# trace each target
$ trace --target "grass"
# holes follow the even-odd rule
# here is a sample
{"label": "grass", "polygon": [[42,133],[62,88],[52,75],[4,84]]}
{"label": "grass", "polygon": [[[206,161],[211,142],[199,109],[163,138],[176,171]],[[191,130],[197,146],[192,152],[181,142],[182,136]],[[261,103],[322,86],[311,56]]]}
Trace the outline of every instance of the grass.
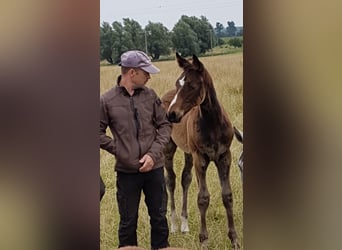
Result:
{"label": "grass", "polygon": [[[237,53],[217,56],[205,57],[200,58],[212,76],[218,97],[226,110],[233,124],[240,129],[243,130],[243,109],[242,58],[242,53]],[[106,185],[106,193],[100,205],[100,240],[101,250],[110,250],[115,249],[118,245],[118,238],[117,234],[119,217],[116,200],[116,194],[114,164],[114,157],[101,149],[100,154],[101,175]],[[207,224],[209,235],[208,249],[220,250],[231,249],[231,243],[227,236],[227,220],[221,198],[219,181],[215,165],[211,162],[207,174],[207,180],[210,197],[210,203],[207,213]],[[195,250],[200,248],[198,237],[200,225],[200,218],[197,206],[197,184],[194,176],[189,191],[189,200],[188,207],[190,232],[186,234],[178,232],[174,234],[170,234],[169,241],[171,246],[176,247],[181,247]],[[242,146],[234,139],[231,146],[232,157],[231,176],[231,184],[233,193],[234,205],[233,204],[235,227],[238,234],[241,249],[243,249],[243,198],[242,185],[239,170],[237,166],[237,162]],[[174,87],[175,81],[181,72],[177,65],[176,61],[161,61],[154,64],[162,70],[159,74],[152,75],[152,79],[148,82],[148,86],[154,88],[158,95],[162,96],[165,92]],[[150,233],[149,218],[145,204],[143,194],[142,199],[140,204],[138,230],[137,229],[139,246],[150,249]],[[116,84],[116,78],[120,73],[120,67],[115,66],[100,67],[100,93],[104,92]],[[182,200],[181,192],[180,177],[184,160],[182,151],[178,150],[175,155],[174,164],[177,177],[176,191],[175,191],[177,214],[180,215],[181,204]],[[170,208],[168,208],[168,216],[170,212]]]}

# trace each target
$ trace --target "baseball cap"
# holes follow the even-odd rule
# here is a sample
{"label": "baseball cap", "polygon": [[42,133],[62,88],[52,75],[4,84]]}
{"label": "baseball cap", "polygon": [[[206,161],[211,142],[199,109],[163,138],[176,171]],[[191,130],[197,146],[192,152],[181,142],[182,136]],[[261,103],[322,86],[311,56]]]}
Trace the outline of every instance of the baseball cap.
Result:
{"label": "baseball cap", "polygon": [[122,54],[121,57],[121,61],[118,66],[130,67],[135,68],[140,68],[145,71],[149,73],[154,74],[160,72],[160,70],[152,64],[150,58],[144,52],[136,50],[131,50],[133,51],[128,51]]}

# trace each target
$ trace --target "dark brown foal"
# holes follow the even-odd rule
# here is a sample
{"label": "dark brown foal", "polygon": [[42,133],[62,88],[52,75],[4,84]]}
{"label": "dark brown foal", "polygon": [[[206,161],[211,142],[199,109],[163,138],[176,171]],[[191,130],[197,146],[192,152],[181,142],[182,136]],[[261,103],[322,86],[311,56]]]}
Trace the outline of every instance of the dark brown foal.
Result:
{"label": "dark brown foal", "polygon": [[206,222],[206,212],[208,208],[210,199],[206,181],[206,174],[209,163],[213,161],[216,165],[220,181],[222,199],[226,212],[228,223],[228,236],[232,243],[233,249],[239,249],[236,231],[234,226],[233,213],[233,200],[229,177],[231,162],[230,146],[234,135],[233,127],[225,111],[218,101],[212,79],[208,72],[198,58],[194,55],[191,62],[176,54],[178,65],[184,70],[176,82],[176,89],[170,91],[164,95],[162,99],[167,111],[168,118],[173,124],[171,139],[169,144],[165,150],[166,161],[165,165],[167,172],[166,176],[168,189],[170,194],[171,210],[171,232],[177,231],[174,197],[175,181],[175,173],[173,169],[173,157],[178,147],[185,152],[185,163],[182,174],[183,202],[181,218],[182,222],[180,231],[185,232],[189,231],[188,223],[187,204],[187,197],[188,189],[192,179],[191,172],[192,166],[194,166],[199,189],[198,194],[197,201],[201,219],[201,226],[199,235],[199,239],[203,247],[207,246],[208,234]]}

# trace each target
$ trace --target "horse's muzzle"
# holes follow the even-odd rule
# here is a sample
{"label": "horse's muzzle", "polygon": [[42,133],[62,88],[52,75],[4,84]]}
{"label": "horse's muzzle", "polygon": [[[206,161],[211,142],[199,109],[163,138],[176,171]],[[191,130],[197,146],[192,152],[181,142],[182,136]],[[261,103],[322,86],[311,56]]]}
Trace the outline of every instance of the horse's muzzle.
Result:
{"label": "horse's muzzle", "polygon": [[172,111],[173,112],[167,112],[167,114],[166,114],[169,121],[173,123],[177,123],[180,122],[181,118],[182,117],[177,116],[176,112]]}

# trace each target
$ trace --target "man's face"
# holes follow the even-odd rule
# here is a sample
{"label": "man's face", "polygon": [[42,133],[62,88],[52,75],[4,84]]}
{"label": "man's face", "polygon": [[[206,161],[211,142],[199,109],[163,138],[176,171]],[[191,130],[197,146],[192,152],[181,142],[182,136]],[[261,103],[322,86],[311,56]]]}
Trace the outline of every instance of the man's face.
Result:
{"label": "man's face", "polygon": [[144,86],[150,78],[150,74],[147,72],[141,69],[137,68],[138,69],[133,69],[134,71],[133,78],[132,76],[132,81],[134,84],[134,88],[138,88]]}

